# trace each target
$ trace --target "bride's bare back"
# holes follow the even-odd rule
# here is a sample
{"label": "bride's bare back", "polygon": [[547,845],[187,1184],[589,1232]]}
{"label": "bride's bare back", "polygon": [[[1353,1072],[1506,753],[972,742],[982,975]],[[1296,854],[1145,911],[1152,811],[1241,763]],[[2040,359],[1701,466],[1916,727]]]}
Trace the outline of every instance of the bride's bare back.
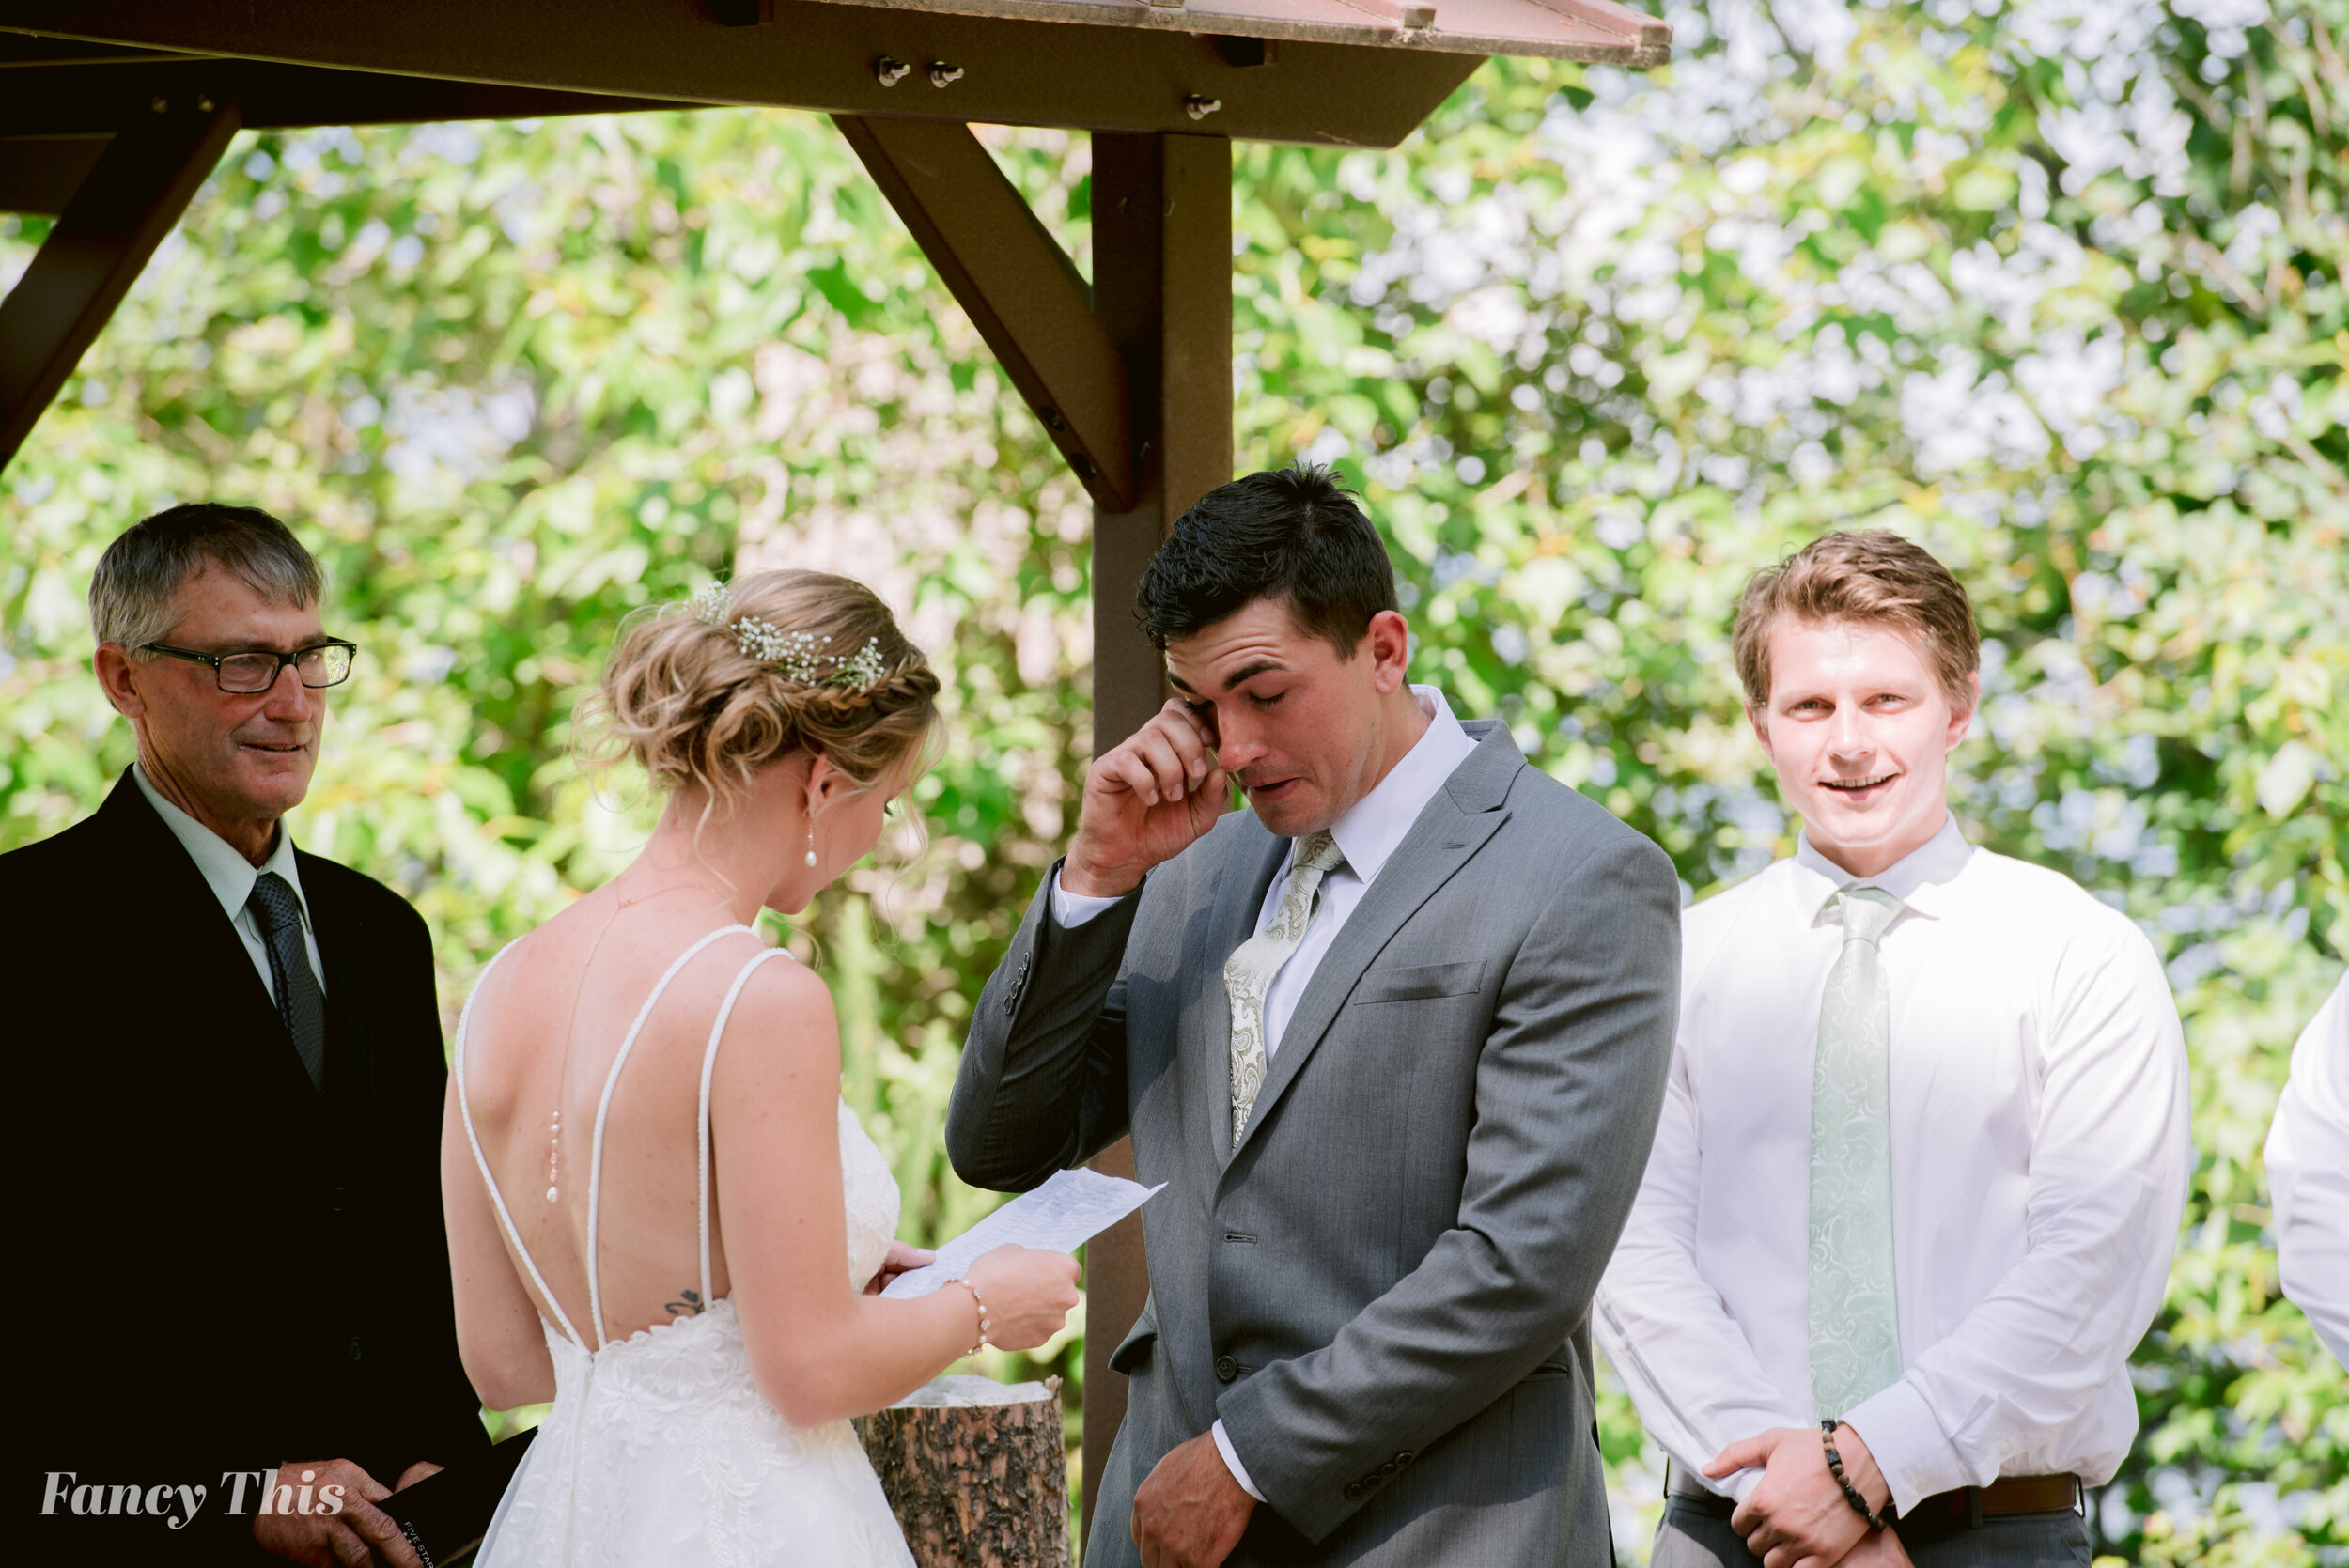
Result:
{"label": "bride's bare back", "polygon": [[[633,901],[606,887],[511,948],[469,1005],[465,1088],[474,1132],[521,1239],[561,1309],[593,1347],[599,1333],[590,1314],[587,1244],[590,1196],[596,1192],[602,1338],[608,1342],[707,1308],[698,1284],[699,1116],[701,1079],[710,1031],[728,991],[763,943],[699,889],[676,889]],[[714,1183],[709,1227],[713,1300],[731,1290]],[[603,1113],[600,1189],[591,1187],[591,1161],[599,1108]],[[788,1048],[802,1042],[735,1040],[734,1048]],[[680,956],[685,960],[656,999],[655,989]],[[612,1070],[625,1044],[629,1053],[615,1080]],[[836,1191],[808,1195],[817,1203],[839,1201]]]}

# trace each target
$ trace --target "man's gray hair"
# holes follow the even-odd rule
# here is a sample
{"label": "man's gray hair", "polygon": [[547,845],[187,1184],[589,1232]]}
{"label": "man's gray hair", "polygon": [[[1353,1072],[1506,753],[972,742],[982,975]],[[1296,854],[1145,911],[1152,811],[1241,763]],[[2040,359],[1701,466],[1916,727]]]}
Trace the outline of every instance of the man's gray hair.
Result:
{"label": "man's gray hair", "polygon": [[323,574],[318,562],[282,521],[259,508],[195,502],[173,507],[144,520],[115,540],[103,553],[93,577],[88,598],[93,633],[98,643],[117,643],[133,651],[165,637],[177,620],[176,595],[186,581],[208,565],[228,571],[272,603],[299,606],[316,603],[322,595]]}

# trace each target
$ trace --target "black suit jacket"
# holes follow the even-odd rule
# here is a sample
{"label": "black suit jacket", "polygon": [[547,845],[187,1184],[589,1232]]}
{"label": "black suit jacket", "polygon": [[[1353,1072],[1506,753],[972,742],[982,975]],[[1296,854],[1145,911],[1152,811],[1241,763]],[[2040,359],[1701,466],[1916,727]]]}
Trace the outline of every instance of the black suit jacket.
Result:
{"label": "black suit jacket", "polygon": [[[95,815],[49,840],[0,856],[0,970],[7,977],[10,1071],[23,1089],[11,1139],[20,1273],[18,1343],[32,1347],[10,1509],[54,1549],[152,1546],[167,1560],[250,1554],[250,1518],[226,1518],[227,1473],[303,1459],[350,1458],[388,1485],[417,1458],[446,1464],[487,1447],[476,1399],[459,1364],[437,1173],[445,1072],[428,931],[413,908],[378,882],[332,862],[299,854],[299,874],[324,970],[334,1079],[325,1097],[313,1087],[252,959],[193,862],[126,772]],[[149,1517],[71,1518],[70,1496],[52,1517],[39,1514],[60,1469],[85,1483],[204,1484],[210,1492],[191,1529]]]}

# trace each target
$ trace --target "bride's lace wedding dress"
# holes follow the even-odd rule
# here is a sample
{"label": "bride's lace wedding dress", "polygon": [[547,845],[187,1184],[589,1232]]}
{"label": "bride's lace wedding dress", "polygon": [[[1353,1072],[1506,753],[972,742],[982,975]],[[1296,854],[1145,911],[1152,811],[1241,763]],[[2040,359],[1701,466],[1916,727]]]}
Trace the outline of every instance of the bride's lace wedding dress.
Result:
{"label": "bride's lace wedding dress", "polygon": [[[700,1078],[698,1218],[701,1312],[605,1343],[596,1239],[604,1118],[635,1039],[670,980],[705,946],[745,926],[713,931],[677,957],[645,1002],[608,1073],[591,1147],[586,1239],[590,1316],[598,1340],[591,1352],[523,1247],[474,1131],[464,1082],[468,1007],[458,1027],[454,1066],[462,1118],[486,1186],[512,1247],[557,1323],[544,1326],[558,1387],[552,1408],[499,1507],[476,1561],[484,1568],[735,1568],[739,1565],[911,1565],[912,1559],[866,1457],[848,1421],[795,1429],[756,1391],[733,1302],[711,1299],[709,1217],[711,1075],[723,1028],[745,982],[760,963],[789,955],[766,949],[736,974],[711,1031]],[[879,1269],[897,1223],[900,1197],[885,1159],[844,1104],[839,1112],[850,1284],[860,1286]]]}

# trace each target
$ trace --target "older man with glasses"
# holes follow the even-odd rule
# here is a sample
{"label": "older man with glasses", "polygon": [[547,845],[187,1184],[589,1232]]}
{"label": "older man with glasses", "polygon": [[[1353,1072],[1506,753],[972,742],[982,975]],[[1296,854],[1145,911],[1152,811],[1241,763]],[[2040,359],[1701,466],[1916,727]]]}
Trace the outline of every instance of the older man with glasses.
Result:
{"label": "older man with glasses", "polygon": [[318,1564],[418,1560],[376,1500],[486,1442],[458,1353],[438,1200],[437,1150],[444,1072],[429,940],[423,921],[397,894],[352,870],[298,850],[282,819],[305,798],[323,736],[328,691],[349,678],[356,647],[323,631],[320,567],[280,520],[254,508],[193,504],[145,520],[108,547],[89,591],[99,681],[136,734],[137,760],[87,821],[0,859],[0,950],[16,1023],[18,1279],[31,1287],[16,1491],[51,1554],[110,1560],[142,1549],[174,1562],[279,1557]]}

